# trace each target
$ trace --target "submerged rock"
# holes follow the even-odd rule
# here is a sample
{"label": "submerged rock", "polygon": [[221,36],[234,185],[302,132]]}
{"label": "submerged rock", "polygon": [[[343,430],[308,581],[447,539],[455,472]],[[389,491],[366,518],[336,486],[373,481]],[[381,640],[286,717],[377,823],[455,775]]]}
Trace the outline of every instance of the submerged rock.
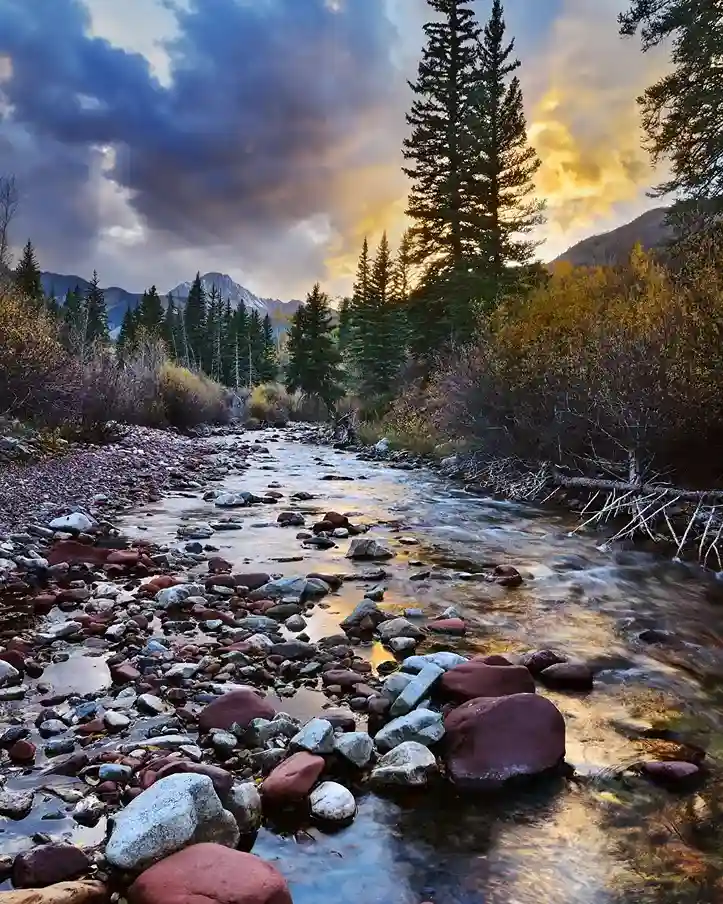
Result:
{"label": "submerged rock", "polygon": [[450,775],[455,783],[463,788],[478,789],[496,788],[511,778],[538,774],[554,768],[565,759],[565,723],[562,715],[552,702],[538,695],[526,693],[494,698],[479,698],[468,702],[450,712],[445,719],[445,758]]}
{"label": "submerged rock", "polygon": [[588,665],[565,662],[552,665],[542,671],[539,675],[540,680],[549,688],[562,690],[588,691],[593,689],[594,681],[594,673]]}
{"label": "submerged rock", "polygon": [[418,709],[406,715],[397,718],[390,722],[375,735],[374,741],[382,751],[388,751],[408,741],[413,741],[425,746],[429,746],[441,740],[445,733],[442,715],[427,709]]}
{"label": "submerged rock", "polygon": [[369,560],[388,559],[394,557],[396,554],[385,542],[367,537],[357,537],[352,540],[348,551],[346,557],[351,559],[364,560]]}
{"label": "submerged rock", "polygon": [[476,657],[471,660],[446,671],[439,682],[442,690],[456,699],[469,700],[481,697],[496,697],[520,693],[535,693],[534,680],[529,670],[523,666],[490,664],[484,657]]}

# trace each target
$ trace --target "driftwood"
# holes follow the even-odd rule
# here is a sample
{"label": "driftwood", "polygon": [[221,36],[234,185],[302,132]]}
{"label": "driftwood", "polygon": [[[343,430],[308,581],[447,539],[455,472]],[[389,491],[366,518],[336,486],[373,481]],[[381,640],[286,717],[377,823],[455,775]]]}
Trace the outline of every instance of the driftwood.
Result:
{"label": "driftwood", "polygon": [[570,533],[576,533],[586,528],[612,525],[614,531],[600,547],[605,550],[613,543],[642,536],[656,543],[672,543],[675,547],[674,559],[695,557],[701,564],[723,570],[723,490],[691,490],[639,478],[642,472],[635,457],[631,452],[628,462],[628,480],[568,475],[547,462],[534,467],[512,458],[470,461],[463,470],[466,478],[483,484],[495,492],[518,501],[548,502],[561,492],[572,491],[590,495],[582,511],[580,524]]}

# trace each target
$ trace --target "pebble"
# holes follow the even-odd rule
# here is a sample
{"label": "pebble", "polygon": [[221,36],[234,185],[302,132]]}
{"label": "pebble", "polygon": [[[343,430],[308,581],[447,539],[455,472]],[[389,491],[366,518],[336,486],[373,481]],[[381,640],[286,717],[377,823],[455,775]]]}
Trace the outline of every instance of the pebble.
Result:
{"label": "pebble", "polygon": [[346,823],[354,818],[357,808],[355,799],[349,790],[337,782],[328,781],[321,784],[313,790],[310,796],[310,807],[312,815],[320,821],[336,823]]}

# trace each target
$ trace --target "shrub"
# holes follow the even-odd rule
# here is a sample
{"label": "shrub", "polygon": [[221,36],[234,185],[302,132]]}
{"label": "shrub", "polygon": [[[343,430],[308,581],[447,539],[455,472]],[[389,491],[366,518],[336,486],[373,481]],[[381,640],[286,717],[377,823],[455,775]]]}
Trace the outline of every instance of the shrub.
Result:
{"label": "shrub", "polygon": [[55,427],[65,420],[76,393],[79,373],[77,362],[67,354],[60,342],[56,326],[49,316],[35,308],[9,281],[0,278],[0,413],[31,422],[39,426]]}
{"label": "shrub", "polygon": [[440,372],[428,390],[423,415],[407,412],[412,419],[422,416],[442,435],[467,437],[491,452],[571,465],[603,460],[634,468],[653,463],[657,471],[681,472],[689,461],[702,457],[723,432],[723,272],[712,249],[682,279],[637,249],[628,267],[591,269],[562,267],[523,301],[511,302],[496,313],[473,346]]}
{"label": "shrub", "polygon": [[247,405],[248,415],[260,422],[264,422],[276,425],[285,424],[290,418],[294,400],[282,384],[274,383],[255,386],[251,391]]}
{"label": "shrub", "polygon": [[218,423],[226,421],[228,417],[228,409],[224,389],[206,376],[169,362],[165,362],[160,369],[159,380],[160,395],[167,423],[180,429],[188,429],[207,423]]}

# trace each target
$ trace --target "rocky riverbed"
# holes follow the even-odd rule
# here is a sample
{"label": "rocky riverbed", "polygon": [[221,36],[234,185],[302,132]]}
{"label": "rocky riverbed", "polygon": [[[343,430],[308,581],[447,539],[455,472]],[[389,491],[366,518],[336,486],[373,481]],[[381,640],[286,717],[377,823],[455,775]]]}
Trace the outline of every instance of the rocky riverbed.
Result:
{"label": "rocky riverbed", "polygon": [[[566,538],[565,525],[503,504],[466,497],[432,475],[395,470],[296,442],[295,431],[266,431],[195,441],[134,432],[120,445],[44,466],[45,492],[29,469],[5,476],[5,532],[0,538],[0,575],[4,617],[0,658],[0,878],[7,904],[177,904],[186,900],[241,904],[383,901],[393,904],[560,901],[714,901],[721,890],[718,859],[708,853],[719,799],[716,754],[723,732],[707,684],[721,672],[712,582],[701,574],[624,553],[615,565],[584,540]],[[674,630],[664,591],[675,578],[688,621]]]}

